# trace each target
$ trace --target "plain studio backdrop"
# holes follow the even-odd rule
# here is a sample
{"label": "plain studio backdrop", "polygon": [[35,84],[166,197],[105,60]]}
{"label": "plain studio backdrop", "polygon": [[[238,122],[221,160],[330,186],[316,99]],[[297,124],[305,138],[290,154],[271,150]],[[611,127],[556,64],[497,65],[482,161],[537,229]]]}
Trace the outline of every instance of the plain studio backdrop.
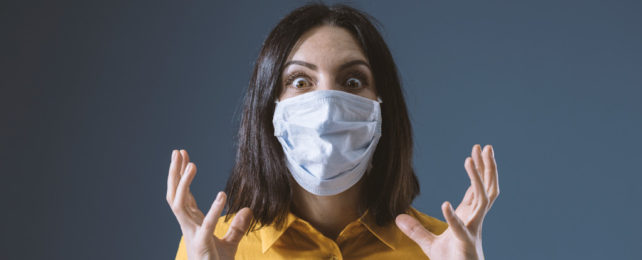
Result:
{"label": "plain studio backdrop", "polygon": [[[282,16],[306,2],[298,1],[206,1],[3,1],[0,5],[1,50],[0,65],[2,208],[2,259],[173,259],[182,233],[164,197],[171,149],[186,148],[199,169],[191,188],[202,210],[207,209],[218,191],[223,189],[233,163],[242,97],[263,40]],[[443,220],[439,205],[447,199],[457,206],[470,182],[463,165],[474,143],[495,145],[501,194],[486,218],[482,232],[486,259],[642,259],[642,207],[640,201],[642,190],[642,1],[355,1],[350,3],[377,18],[398,66],[413,126],[415,146],[414,164],[423,191],[413,204],[418,209]]]}

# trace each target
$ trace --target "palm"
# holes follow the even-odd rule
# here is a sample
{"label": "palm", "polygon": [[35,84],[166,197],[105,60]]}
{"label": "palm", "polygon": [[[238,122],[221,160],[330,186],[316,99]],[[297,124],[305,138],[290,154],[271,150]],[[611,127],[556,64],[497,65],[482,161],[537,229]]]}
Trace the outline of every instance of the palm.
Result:
{"label": "palm", "polygon": [[466,192],[464,197],[460,203],[455,210],[455,213],[461,218],[459,219],[465,220],[463,216],[472,216],[474,211],[473,203],[472,198],[474,196],[472,186],[469,186],[469,187]]}
{"label": "palm", "polygon": [[449,202],[442,203],[442,211],[449,226],[442,234],[436,235],[427,230],[415,219],[405,214],[398,215],[396,222],[399,228],[419,245],[427,256],[432,259],[460,259],[464,260],[484,258],[481,239],[481,234],[483,219],[499,193],[496,164],[491,146],[486,146],[482,156],[481,146],[475,145],[472,152],[472,158],[466,158],[465,167],[471,180],[471,185],[467,190],[464,197],[455,211]]}
{"label": "palm", "polygon": [[214,236],[213,232],[226,200],[226,193],[220,192],[206,215],[200,210],[193,195],[189,190],[189,186],[193,179],[196,172],[196,167],[193,163],[189,162],[189,157],[186,151],[182,150],[179,153],[174,150],[168,177],[167,201],[179,222],[187,249],[187,254],[189,259],[233,259],[239,243],[244,232],[248,228],[251,216],[250,210],[247,207],[239,211],[234,218],[226,235],[220,239]]}
{"label": "palm", "polygon": [[435,239],[430,250],[430,255],[441,256],[439,259],[471,259],[471,256],[475,256],[477,252],[469,250],[470,247],[471,246],[456,238],[451,229],[447,229],[447,230]]}

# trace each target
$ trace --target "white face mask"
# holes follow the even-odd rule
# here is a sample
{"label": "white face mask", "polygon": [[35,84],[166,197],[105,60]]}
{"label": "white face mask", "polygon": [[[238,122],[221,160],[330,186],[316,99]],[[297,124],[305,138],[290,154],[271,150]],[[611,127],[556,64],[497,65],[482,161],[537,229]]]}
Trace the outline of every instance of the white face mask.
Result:
{"label": "white face mask", "polygon": [[381,113],[380,106],[381,100],[377,101],[342,91],[332,90],[317,90],[277,102],[273,119],[275,134],[282,146],[287,159],[287,166],[297,183],[309,192],[318,195],[333,195],[343,192],[359,181],[368,167],[372,156],[381,135]]}

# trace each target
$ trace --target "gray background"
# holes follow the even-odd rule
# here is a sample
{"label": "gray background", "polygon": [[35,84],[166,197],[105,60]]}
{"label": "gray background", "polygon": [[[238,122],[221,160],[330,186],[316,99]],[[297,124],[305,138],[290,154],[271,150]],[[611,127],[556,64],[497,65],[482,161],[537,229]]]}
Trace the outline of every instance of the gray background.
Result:
{"label": "gray background", "polygon": [[[200,169],[192,188],[201,208],[207,208],[218,190],[222,189],[233,163],[234,145],[241,100],[262,41],[281,17],[304,2],[296,1],[82,1],[2,2],[0,10],[3,36],[0,61],[2,88],[0,93],[2,198],[2,259],[173,259],[181,232],[165,200],[166,179],[171,149],[186,148]],[[641,259],[642,208],[640,204],[641,183],[642,73],[642,1],[354,1],[354,6],[371,14],[383,23],[383,34],[394,55],[402,77],[415,135],[415,164],[423,192],[413,206],[443,220],[439,206],[446,199],[458,204],[469,182],[462,163],[475,143],[494,145],[499,166],[501,194],[484,222],[484,246],[487,259]]]}

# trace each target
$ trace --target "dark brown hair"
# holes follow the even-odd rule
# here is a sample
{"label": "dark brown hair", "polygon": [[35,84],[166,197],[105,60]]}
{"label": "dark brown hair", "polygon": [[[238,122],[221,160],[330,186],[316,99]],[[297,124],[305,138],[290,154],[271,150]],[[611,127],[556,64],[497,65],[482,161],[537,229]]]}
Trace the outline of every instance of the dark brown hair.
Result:
{"label": "dark brown hair", "polygon": [[362,179],[361,197],[363,204],[375,218],[378,225],[384,225],[393,220],[397,215],[406,211],[415,197],[419,194],[419,185],[412,167],[412,135],[410,123],[395,63],[387,46],[374,24],[376,20],[368,15],[351,7],[339,4],[331,6],[316,3],[306,5],[296,9],[282,19],[270,33],[265,41],[255,64],[254,70],[244,99],[243,110],[238,137],[238,147],[235,166],[227,183],[226,191],[229,196],[227,207],[229,215],[237,212],[244,207],[248,207],[252,210],[253,218],[250,231],[258,224],[282,226],[289,211],[292,201],[292,185],[297,185],[289,175],[282,148],[275,135],[272,121],[276,101],[281,91],[281,77],[283,66],[290,52],[301,36],[310,29],[322,25],[329,25],[341,27],[349,31],[357,40],[370,64],[377,92],[383,101],[381,105],[382,117],[382,134],[372,160],[372,168]]}

